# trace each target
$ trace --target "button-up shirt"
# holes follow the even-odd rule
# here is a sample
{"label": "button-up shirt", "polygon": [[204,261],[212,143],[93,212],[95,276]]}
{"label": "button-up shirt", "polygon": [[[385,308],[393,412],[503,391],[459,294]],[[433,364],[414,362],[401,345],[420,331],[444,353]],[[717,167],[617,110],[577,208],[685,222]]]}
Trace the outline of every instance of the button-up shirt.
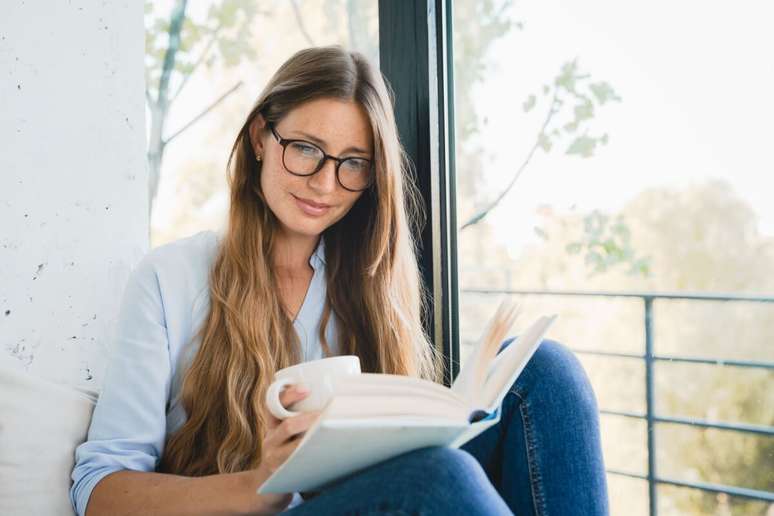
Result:
{"label": "button-up shirt", "polygon": [[[70,499],[78,515],[83,516],[93,488],[105,475],[122,470],[154,472],[162,455],[166,438],[182,425],[187,417],[179,399],[182,380],[200,344],[200,339],[192,340],[209,312],[209,273],[223,235],[212,231],[202,232],[158,247],[150,251],[131,272],[122,297],[114,337],[108,345],[108,364],[101,392],[94,410],[86,441],[76,448]],[[319,326],[326,295],[324,240],[322,236],[309,261],[314,273],[301,307],[293,324],[300,340],[302,362],[323,357],[319,337]],[[335,334],[335,319],[332,314],[325,333],[333,355],[337,354]],[[293,505],[301,502],[296,494]]]}

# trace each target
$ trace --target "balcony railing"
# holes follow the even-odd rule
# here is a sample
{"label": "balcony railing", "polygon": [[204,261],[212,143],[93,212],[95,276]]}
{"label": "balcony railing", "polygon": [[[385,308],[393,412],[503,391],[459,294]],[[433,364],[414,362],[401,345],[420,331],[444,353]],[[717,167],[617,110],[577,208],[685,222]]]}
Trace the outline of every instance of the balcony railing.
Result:
{"label": "balcony railing", "polygon": [[663,484],[691,488],[773,503],[774,493],[740,487],[700,482],[691,482],[657,475],[655,447],[655,424],[662,423],[716,429],[774,437],[774,427],[770,426],[710,421],[692,418],[667,417],[657,414],[654,408],[654,363],[660,361],[709,364],[747,368],[774,369],[774,362],[739,360],[727,360],[659,355],[654,354],[653,302],[660,299],[724,302],[774,303],[774,297],[724,294],[697,294],[638,292],[556,291],[466,288],[460,291],[464,294],[500,294],[537,296],[639,298],[643,301],[643,320],[645,349],[643,354],[618,353],[595,350],[573,350],[577,354],[645,360],[646,414],[618,411],[600,410],[601,414],[612,415],[643,420],[647,421],[647,446],[648,456],[647,476],[613,469],[606,470],[609,474],[647,480],[649,488],[649,501],[650,515],[657,516],[657,484]]}

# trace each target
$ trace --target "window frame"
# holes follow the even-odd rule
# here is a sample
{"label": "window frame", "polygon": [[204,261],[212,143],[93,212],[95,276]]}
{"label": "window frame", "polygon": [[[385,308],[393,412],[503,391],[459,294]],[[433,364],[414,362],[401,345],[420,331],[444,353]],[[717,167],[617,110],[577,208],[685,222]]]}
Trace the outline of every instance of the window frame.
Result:
{"label": "window frame", "polygon": [[414,166],[415,176],[427,216],[425,226],[417,237],[419,263],[429,305],[423,321],[429,337],[443,357],[444,369],[443,382],[449,386],[459,371],[459,334],[458,311],[456,191],[454,164],[453,78],[452,7],[452,0],[379,0],[379,46],[381,71],[392,86],[395,96],[395,115],[401,141]]}

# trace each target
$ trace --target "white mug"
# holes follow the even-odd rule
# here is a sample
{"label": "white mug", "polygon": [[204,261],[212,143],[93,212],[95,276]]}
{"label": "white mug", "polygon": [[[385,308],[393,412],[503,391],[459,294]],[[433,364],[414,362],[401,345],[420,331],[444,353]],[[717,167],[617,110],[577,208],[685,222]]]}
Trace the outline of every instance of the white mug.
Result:
{"label": "white mug", "polygon": [[[268,388],[266,394],[266,401],[267,407],[272,414],[279,419],[284,419],[298,414],[302,412],[322,410],[330,400],[334,392],[335,378],[342,375],[352,375],[361,373],[359,358],[353,355],[344,355],[325,358],[297,364],[280,370],[275,373],[274,381]],[[291,384],[302,384],[309,389],[310,393],[307,397],[293,404],[294,411],[287,410],[281,403],[279,396],[284,387]]]}

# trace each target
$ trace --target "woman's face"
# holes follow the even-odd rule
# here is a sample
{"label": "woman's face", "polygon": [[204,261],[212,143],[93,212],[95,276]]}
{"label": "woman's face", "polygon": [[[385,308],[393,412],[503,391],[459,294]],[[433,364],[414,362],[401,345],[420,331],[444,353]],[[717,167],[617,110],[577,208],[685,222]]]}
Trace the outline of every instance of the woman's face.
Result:
{"label": "woman's face", "polygon": [[[337,182],[334,161],[329,159],[318,172],[309,176],[297,176],[288,172],[283,164],[283,148],[265,124],[264,118],[258,115],[249,130],[256,154],[262,158],[261,187],[268,206],[279,221],[282,230],[289,235],[316,236],[345,216],[362,193],[346,190]],[[284,139],[302,139],[316,144],[327,154],[338,157],[356,157],[373,159],[372,133],[368,117],[362,107],[354,102],[328,98],[324,98],[306,102],[291,111],[274,125],[277,134]],[[323,208],[316,208],[303,201],[309,201]]]}

